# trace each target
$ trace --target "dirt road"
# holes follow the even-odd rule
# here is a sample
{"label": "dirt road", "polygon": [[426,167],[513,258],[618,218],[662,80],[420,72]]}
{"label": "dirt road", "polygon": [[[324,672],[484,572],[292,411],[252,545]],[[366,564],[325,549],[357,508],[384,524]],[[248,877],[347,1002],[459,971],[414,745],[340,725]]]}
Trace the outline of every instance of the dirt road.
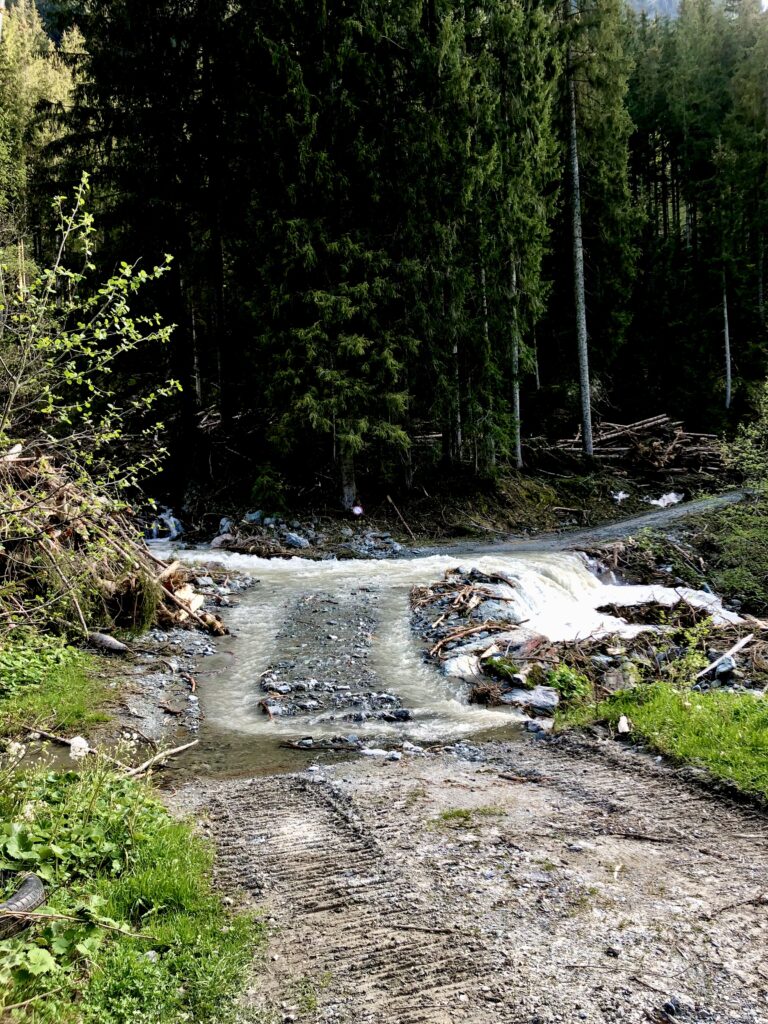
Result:
{"label": "dirt road", "polygon": [[218,882],[236,897],[264,910],[271,935],[266,961],[255,965],[252,987],[242,1006],[242,1022],[321,1021],[339,1024],[466,1024],[625,1021],[673,1021],[766,1024],[768,1013],[768,823],[763,813],[712,795],[680,779],[673,770],[610,742],[593,751],[545,741],[469,747],[387,763],[358,760],[296,775],[189,786],[177,795],[178,806],[202,819],[219,847]]}
{"label": "dirt road", "polygon": [[[768,815],[709,792],[675,770],[611,741],[582,744],[522,737],[516,741],[457,746],[426,754],[405,750],[398,760],[362,757],[345,762],[311,764],[312,753],[295,753],[297,773],[240,780],[190,778],[173,797],[178,810],[192,814],[218,845],[217,881],[234,898],[266,916],[271,940],[239,1009],[242,1024],[275,1024],[294,1021],[345,1024],[543,1024],[610,1021],[768,1024]],[[238,640],[245,693],[270,708],[261,731],[243,731],[241,746],[258,750],[283,720],[298,731],[328,715],[341,730],[366,721],[381,729],[404,708],[388,699],[392,650],[405,639],[391,630],[407,612],[407,602],[388,604],[385,576],[371,585],[362,562],[352,577],[322,576],[322,589],[312,589],[307,567],[277,567],[283,575],[268,593],[274,606],[273,632],[255,626]],[[633,522],[589,532],[589,542],[625,534],[640,524]],[[402,689],[424,667],[414,651],[397,678]],[[538,549],[578,546],[581,535],[530,541]],[[232,701],[229,715],[248,715],[251,705]],[[656,524],[679,516],[669,509],[652,517]],[[222,679],[210,684],[210,701],[226,687]],[[381,649],[390,653],[390,673],[381,671]],[[257,641],[260,655],[242,656]],[[412,698],[430,683],[417,680]]]}

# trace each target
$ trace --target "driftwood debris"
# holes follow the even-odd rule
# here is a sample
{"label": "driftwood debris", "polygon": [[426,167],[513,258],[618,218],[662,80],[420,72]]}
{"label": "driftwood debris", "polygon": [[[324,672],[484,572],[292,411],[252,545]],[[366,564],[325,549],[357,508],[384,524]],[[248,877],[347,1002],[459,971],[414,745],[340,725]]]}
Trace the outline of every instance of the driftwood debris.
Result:
{"label": "driftwood debris", "polygon": [[[129,777],[134,777],[144,773],[155,764],[199,744],[199,740],[196,739],[181,746],[159,752],[139,766],[133,767],[101,751],[89,746],[85,752],[86,756],[97,756],[120,769]],[[72,747],[73,739],[62,736],[31,726],[25,730],[28,735],[40,737],[60,745]]]}
{"label": "driftwood debris", "polygon": [[173,625],[195,625],[217,636],[228,632],[218,617],[202,609],[202,598],[190,587],[188,571],[175,561],[169,564],[155,556],[144,542],[129,510],[119,501],[95,491],[33,447],[16,445],[0,457],[0,506],[4,507],[0,530],[0,632],[35,626],[45,630],[54,621],[58,627],[76,628],[89,643],[115,653],[126,653],[109,634],[114,628],[141,629],[153,621]]}
{"label": "driftwood debris", "polygon": [[200,741],[196,739],[190,742],[172,749],[165,750],[160,752],[138,766],[127,770],[125,774],[129,777],[134,777],[143,774],[156,764],[197,745]]}
{"label": "driftwood debris", "polygon": [[726,652],[714,660],[705,668],[698,673],[696,677],[697,680],[708,674],[727,658],[732,656],[741,650],[754,640],[754,634],[750,633],[749,635],[741,639]]}
{"label": "driftwood debris", "polygon": [[[704,472],[719,473],[723,471],[723,459],[716,435],[686,431],[681,421],[674,421],[665,413],[627,424],[620,424],[603,421],[595,430],[593,437],[595,459],[631,464],[636,470],[639,466],[670,473]],[[551,454],[580,455],[582,450],[580,429],[574,437],[562,439],[553,445],[544,445],[543,450]]]}

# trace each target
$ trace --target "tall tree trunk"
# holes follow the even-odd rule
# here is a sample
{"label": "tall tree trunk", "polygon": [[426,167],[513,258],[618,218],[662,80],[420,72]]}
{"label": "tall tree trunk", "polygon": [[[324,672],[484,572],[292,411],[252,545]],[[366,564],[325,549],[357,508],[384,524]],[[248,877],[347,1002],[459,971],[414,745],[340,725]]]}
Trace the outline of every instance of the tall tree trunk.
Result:
{"label": "tall tree trunk", "polygon": [[520,342],[519,323],[517,307],[517,270],[513,259],[511,267],[512,309],[512,353],[514,440],[515,460],[516,468],[521,469],[523,465],[521,439],[521,413],[520,390]]}
{"label": "tall tree trunk", "polygon": [[762,231],[760,229],[758,243],[757,280],[757,303],[760,322],[764,327],[766,323],[764,293],[764,274],[765,252],[765,244]]}
{"label": "tall tree trunk", "polygon": [[730,409],[731,401],[732,378],[731,355],[726,279],[725,270],[724,269],[722,275],[723,301],[724,348],[725,364],[725,406],[726,410]]}
{"label": "tall tree trunk", "polygon": [[452,421],[451,425],[452,437],[452,461],[460,461],[463,443],[463,438],[461,408],[461,392],[458,342],[454,340],[452,350],[453,393],[452,398]]}
{"label": "tall tree trunk", "polygon": [[190,339],[192,358],[192,373],[195,401],[195,408],[198,413],[202,408],[202,379],[196,309],[192,291],[187,289],[184,276],[180,273],[179,280],[180,292],[182,308],[188,306],[190,322]]}
{"label": "tall tree trunk", "polygon": [[460,461],[463,442],[461,407],[461,380],[459,360],[458,331],[456,303],[453,278],[454,226],[451,224],[446,257],[447,267],[443,292],[443,307],[448,337],[451,341],[450,363],[448,368],[449,398],[448,456],[450,463]]}
{"label": "tall tree trunk", "polygon": [[571,183],[572,242],[573,251],[574,285],[582,423],[582,445],[585,456],[593,456],[593,446],[591,408],[591,397],[585,291],[579,160],[578,155],[576,93],[572,49],[569,44],[567,58],[567,70],[569,105],[569,164]]}
{"label": "tall tree trunk", "polygon": [[354,507],[357,496],[357,490],[355,474],[354,453],[346,442],[342,441],[340,445],[340,470],[342,507],[349,510]]}
{"label": "tall tree trunk", "polygon": [[[481,290],[483,313],[483,327],[486,350],[490,354],[489,310],[488,305],[486,268],[481,254],[480,270]],[[483,469],[494,469],[496,462],[495,441],[491,430],[485,432],[482,438],[482,457],[481,464]],[[487,409],[481,420],[481,429],[483,421],[492,417],[494,403],[492,394],[487,400]],[[480,231],[482,235],[483,227],[481,217],[480,224]],[[476,455],[476,471],[478,468],[478,460]]]}

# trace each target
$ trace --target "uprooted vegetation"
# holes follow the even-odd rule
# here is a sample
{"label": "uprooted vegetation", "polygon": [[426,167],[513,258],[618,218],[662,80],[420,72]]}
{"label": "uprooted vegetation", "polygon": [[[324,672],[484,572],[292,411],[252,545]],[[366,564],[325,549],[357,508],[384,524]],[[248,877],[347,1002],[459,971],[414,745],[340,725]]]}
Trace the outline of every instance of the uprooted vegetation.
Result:
{"label": "uprooted vegetation", "polygon": [[140,632],[158,620],[170,623],[195,623],[218,635],[226,631],[217,617],[201,609],[202,602],[187,584],[186,574],[177,563],[169,566],[155,558],[143,542],[121,504],[102,495],[90,482],[76,481],[65,469],[53,465],[45,455],[18,445],[0,457],[0,501],[4,513],[0,521],[0,633],[23,629],[54,629],[63,635],[86,637],[96,630]]}

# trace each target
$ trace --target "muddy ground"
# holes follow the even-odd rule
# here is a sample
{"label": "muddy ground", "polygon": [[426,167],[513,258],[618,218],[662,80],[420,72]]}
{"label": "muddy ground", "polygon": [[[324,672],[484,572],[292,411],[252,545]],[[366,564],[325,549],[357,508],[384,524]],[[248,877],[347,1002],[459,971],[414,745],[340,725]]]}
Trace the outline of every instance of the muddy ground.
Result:
{"label": "muddy ground", "polygon": [[347,1024],[419,1024],[679,1021],[763,1024],[768,1020],[768,888],[768,821],[759,809],[730,802],[680,778],[673,770],[612,742],[585,748],[549,740],[468,747],[386,763],[359,760],[293,775],[185,786],[172,800],[177,809],[195,814],[218,847],[218,883],[237,901],[256,907],[268,918],[270,939],[265,961],[257,964],[239,1015],[243,1024],[309,1020]]}
{"label": "muddy ground", "polygon": [[[192,815],[217,846],[217,881],[235,905],[251,907],[267,921],[269,941],[238,1008],[240,1024],[299,1022],[333,1024],[544,1024],[609,1021],[768,1024],[768,817],[762,808],[707,789],[700,779],[613,740],[580,741],[532,737],[521,732],[517,740],[426,750],[402,749],[398,760],[355,757],[336,762],[324,752],[298,753],[296,773],[238,780],[178,779],[167,798],[174,811]],[[275,659],[254,686],[254,700],[265,701],[264,714],[288,714],[301,737],[317,716],[337,715],[342,736],[355,729],[347,715],[393,713],[397,707],[378,708],[369,696],[382,691],[371,663],[369,636],[376,628],[376,593],[307,592],[286,612]]]}

